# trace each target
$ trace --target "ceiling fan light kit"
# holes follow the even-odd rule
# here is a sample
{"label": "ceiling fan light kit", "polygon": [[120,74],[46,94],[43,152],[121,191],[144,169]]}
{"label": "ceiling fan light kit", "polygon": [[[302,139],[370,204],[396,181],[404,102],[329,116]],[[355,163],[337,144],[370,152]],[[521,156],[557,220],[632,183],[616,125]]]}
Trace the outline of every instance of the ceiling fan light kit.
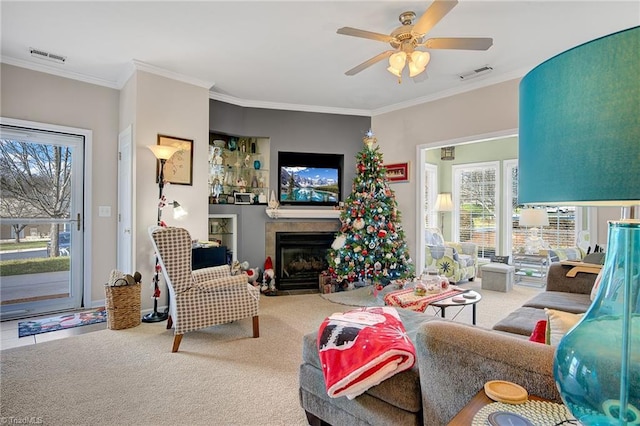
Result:
{"label": "ceiling fan light kit", "polygon": [[406,62],[406,53],[402,51],[392,54],[389,58],[389,66],[387,70],[394,75],[400,78]]}
{"label": "ceiling fan light kit", "polygon": [[467,37],[461,38],[432,38],[423,41],[423,37],[457,4],[457,0],[434,0],[417,22],[413,24],[416,14],[410,11],[401,13],[398,20],[403,24],[388,35],[358,29],[350,27],[344,27],[337,30],[338,34],[369,39],[389,43],[394,50],[388,50],[377,55],[349,70],[345,74],[350,76],[356,74],[382,60],[388,58],[389,64],[387,70],[401,81],[402,74],[408,59],[409,77],[414,77],[424,72],[430,60],[429,52],[416,50],[417,46],[429,49],[485,50],[487,50],[494,44],[492,38],[471,38]]}

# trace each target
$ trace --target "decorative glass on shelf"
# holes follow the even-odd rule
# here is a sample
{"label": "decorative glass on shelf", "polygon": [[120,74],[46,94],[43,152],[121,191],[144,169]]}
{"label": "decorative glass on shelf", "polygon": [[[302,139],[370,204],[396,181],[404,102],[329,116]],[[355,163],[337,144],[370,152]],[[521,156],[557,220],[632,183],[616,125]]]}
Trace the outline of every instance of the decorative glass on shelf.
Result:
{"label": "decorative glass on shelf", "polygon": [[268,138],[231,136],[211,133],[209,149],[209,185],[210,193],[209,204],[219,204],[234,203],[234,193],[250,193],[250,204],[266,204],[269,191],[269,168],[270,142]]}

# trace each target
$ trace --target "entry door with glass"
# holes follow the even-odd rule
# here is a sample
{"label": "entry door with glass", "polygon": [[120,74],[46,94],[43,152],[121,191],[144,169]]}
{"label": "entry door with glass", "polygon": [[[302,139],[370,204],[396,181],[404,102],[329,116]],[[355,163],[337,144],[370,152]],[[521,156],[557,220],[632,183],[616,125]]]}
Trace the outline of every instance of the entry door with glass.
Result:
{"label": "entry door with glass", "polygon": [[0,273],[2,281],[0,291],[2,320],[62,310],[79,308],[82,302],[83,250],[83,220],[84,136],[2,124],[0,128],[0,181],[1,185],[0,206]]}

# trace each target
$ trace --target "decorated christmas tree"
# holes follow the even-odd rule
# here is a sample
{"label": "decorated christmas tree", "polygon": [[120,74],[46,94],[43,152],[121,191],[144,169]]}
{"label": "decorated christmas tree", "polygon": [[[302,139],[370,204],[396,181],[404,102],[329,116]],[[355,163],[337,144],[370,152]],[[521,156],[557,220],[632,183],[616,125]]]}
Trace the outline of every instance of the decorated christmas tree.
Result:
{"label": "decorated christmas tree", "polygon": [[394,192],[390,188],[386,179],[386,170],[383,165],[382,155],[370,130],[363,139],[364,147],[357,155],[357,173],[352,185],[352,192],[345,201],[344,209],[340,217],[342,225],[327,255],[330,272],[338,282],[371,282],[376,284],[387,285],[391,280],[413,278],[414,266],[407,247]]}

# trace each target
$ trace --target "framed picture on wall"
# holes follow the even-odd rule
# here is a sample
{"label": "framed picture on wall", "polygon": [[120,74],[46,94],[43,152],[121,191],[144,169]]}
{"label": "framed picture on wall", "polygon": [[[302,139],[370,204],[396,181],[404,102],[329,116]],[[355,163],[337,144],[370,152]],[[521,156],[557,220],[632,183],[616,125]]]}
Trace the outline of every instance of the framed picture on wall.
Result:
{"label": "framed picture on wall", "polygon": [[409,163],[407,162],[403,163],[389,164],[384,166],[386,169],[386,174],[388,181],[393,182],[409,182]]}
{"label": "framed picture on wall", "polygon": [[[172,184],[187,185],[192,185],[193,165],[193,140],[163,135],[158,134],[158,145],[165,145],[178,147],[179,149],[166,163],[164,169],[164,175],[165,181]],[[159,171],[158,169],[155,174],[158,175]]]}

